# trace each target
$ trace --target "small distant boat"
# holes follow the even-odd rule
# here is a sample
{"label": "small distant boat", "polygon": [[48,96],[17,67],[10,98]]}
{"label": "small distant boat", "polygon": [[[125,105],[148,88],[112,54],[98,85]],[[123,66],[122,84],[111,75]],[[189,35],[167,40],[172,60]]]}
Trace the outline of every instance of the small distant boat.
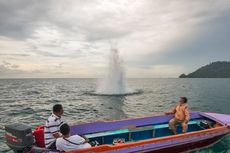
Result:
{"label": "small distant boat", "polygon": [[[230,115],[204,112],[191,112],[190,114],[191,118],[188,124],[188,132],[183,134],[181,128],[178,124],[177,130],[178,134],[174,136],[168,126],[169,120],[174,116],[170,115],[162,115],[145,117],[110,121],[99,121],[71,126],[71,133],[72,135],[76,134],[83,135],[91,141],[97,141],[100,145],[89,148],[70,151],[66,153],[99,153],[103,152],[110,153],[127,153],[140,152],[163,153],[176,153],[188,151],[208,146],[217,142],[230,132]],[[24,143],[18,139],[23,140],[18,136],[14,134],[18,133],[12,130],[12,124],[5,127],[7,132],[5,136],[7,145],[14,150],[21,149],[25,149],[25,146],[20,148],[20,142]],[[38,147],[36,147],[33,143],[26,147],[38,152],[38,150],[42,151],[42,146],[44,146],[43,129],[42,127],[37,127],[33,133]]]}

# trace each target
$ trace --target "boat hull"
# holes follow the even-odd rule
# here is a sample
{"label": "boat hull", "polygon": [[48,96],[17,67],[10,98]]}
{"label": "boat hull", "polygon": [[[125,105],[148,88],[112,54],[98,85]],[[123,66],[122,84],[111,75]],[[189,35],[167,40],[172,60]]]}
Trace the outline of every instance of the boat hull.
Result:
{"label": "boat hull", "polygon": [[216,143],[224,137],[226,135],[221,135],[219,136],[218,136],[211,138],[203,140],[190,143],[183,144],[169,147],[155,150],[144,150],[140,152],[147,153],[179,153],[183,152],[190,151],[197,149],[203,148],[214,144]]}
{"label": "boat hull", "polygon": [[[77,152],[86,153],[92,152],[123,153],[144,152],[163,153],[161,152],[170,153],[176,153],[188,151],[208,146],[215,143],[226,135],[230,132],[229,123],[230,125],[230,115],[210,113],[194,112],[190,114],[192,120],[198,120],[211,119],[212,121],[217,123],[216,127],[186,132],[188,133],[173,135],[168,135],[160,136],[156,134],[164,134],[168,132],[168,127],[164,127],[164,123],[168,123],[172,116],[156,116],[140,118],[122,120],[110,122],[97,122],[81,125],[77,125],[72,127],[72,133],[80,132],[82,134],[86,134],[92,132],[97,134],[93,137],[99,137],[101,138],[104,133],[97,133],[103,131],[117,129],[128,126],[133,124],[137,127],[138,126],[143,126],[147,125],[154,124],[153,133],[154,133],[154,137],[150,139],[135,141],[123,144],[113,145],[101,143],[102,145],[93,148],[71,151],[67,153],[79,153]],[[133,137],[136,138],[134,133],[133,135],[133,129],[125,128],[128,132],[132,139]],[[147,136],[142,133],[142,136]],[[156,131],[159,129],[164,129],[162,130]],[[150,135],[152,132],[150,129]],[[114,135],[118,138],[119,136]],[[128,142],[130,137],[128,137]],[[107,140],[106,138],[102,140]],[[117,134],[117,130],[115,133]],[[140,130],[143,131],[144,129]],[[156,126],[159,125],[159,127]]]}
{"label": "boat hull", "polygon": [[[78,134],[83,135],[91,141],[98,141],[101,145],[89,148],[84,148],[66,152],[67,153],[88,153],[92,152],[99,153],[127,153],[140,152],[147,153],[145,152],[160,153],[178,153],[192,150],[205,147],[215,143],[229,133],[230,133],[230,115],[223,114],[209,113],[194,112],[190,113],[191,119],[188,123],[188,131],[185,133],[181,133],[181,127],[178,127],[178,134],[174,135],[168,126],[168,122],[174,116],[164,115],[154,116],[120,120],[116,121],[98,121],[90,123],[80,124],[71,126],[71,135]],[[40,140],[44,141],[43,134],[44,131],[39,128],[34,132],[36,143],[40,143]],[[114,144],[113,141],[120,138],[125,139],[124,143]],[[14,143],[13,139],[7,139],[9,144]],[[19,130],[13,128],[13,134]],[[14,146],[11,148],[15,150]],[[26,149],[25,147],[20,150]]]}

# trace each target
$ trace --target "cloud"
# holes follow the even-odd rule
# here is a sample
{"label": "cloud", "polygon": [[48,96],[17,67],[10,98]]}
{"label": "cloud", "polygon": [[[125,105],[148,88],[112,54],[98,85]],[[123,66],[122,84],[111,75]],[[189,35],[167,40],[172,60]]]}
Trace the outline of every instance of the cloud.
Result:
{"label": "cloud", "polygon": [[31,56],[28,54],[12,54],[4,53],[0,53],[0,56],[13,56],[26,57]]}
{"label": "cloud", "polygon": [[45,3],[39,2],[41,1],[29,0],[25,0],[19,1],[15,0],[12,0],[8,1],[0,1],[0,35],[8,37],[12,37],[16,39],[23,39],[29,37],[30,37],[34,30],[44,18],[42,14],[42,13],[47,14],[46,12],[48,11],[49,1]]}
{"label": "cloud", "polygon": [[0,78],[31,78],[37,77],[44,78],[63,77],[67,76],[69,77],[73,77],[73,76],[70,72],[64,71],[60,71],[62,68],[63,64],[60,64],[56,66],[56,69],[52,69],[52,73],[49,69],[50,72],[48,74],[47,70],[41,69],[35,66],[36,67],[31,67],[31,65],[18,65],[10,63],[6,61],[3,61],[1,65],[0,63]]}
{"label": "cloud", "polygon": [[[230,6],[228,0],[212,1],[214,0],[198,1],[186,1],[180,0],[176,1],[162,0],[108,0],[104,1],[98,0],[49,0],[45,1],[27,0],[11,0],[7,1],[0,1],[0,61],[6,60],[16,65],[10,70],[26,67],[35,67],[48,75],[61,63],[65,63],[61,67],[62,71],[57,71],[58,73],[67,72],[76,75],[93,76],[106,64],[107,55],[110,49],[109,41],[116,41],[121,54],[124,58],[127,64],[127,69],[135,69],[135,75],[142,71],[152,71],[152,68],[163,65],[172,65],[177,69],[174,74],[168,74],[158,71],[159,74],[164,75],[176,76],[181,71],[185,71],[177,65],[186,65],[189,72],[193,67],[211,60],[224,58],[228,55],[227,51],[229,38],[227,34],[229,23]],[[191,62],[197,59],[196,65]],[[220,51],[220,56],[216,50]],[[80,73],[73,73],[76,71]]]}
{"label": "cloud", "polygon": [[39,72],[37,71],[27,71],[21,70],[19,69],[19,65],[12,64],[5,61],[4,62],[1,66],[0,64],[0,78],[11,77],[16,77],[14,76],[18,77],[28,75],[29,75]]}
{"label": "cloud", "polygon": [[[65,1],[59,0],[58,1],[50,0],[46,1],[24,0],[20,1],[14,0],[9,1],[1,1],[0,16],[1,27],[0,28],[0,34],[6,36],[20,39],[33,37],[36,30],[42,27],[46,27],[51,29],[55,27],[62,33],[70,35],[77,35],[77,38],[81,40],[90,41],[113,39],[124,37],[139,32],[153,32],[154,34],[153,28],[161,30],[162,27],[172,26],[176,26],[176,23],[181,23],[186,25],[187,23],[194,24],[209,18],[215,16],[220,4],[225,11],[222,5],[227,1],[217,2],[213,2],[211,6],[209,6],[211,1],[198,1],[194,2],[176,1],[172,2],[166,1],[152,1],[148,0],[144,1],[133,1],[129,0],[121,1],[103,1],[97,0],[80,2],[82,1],[69,0]],[[186,10],[192,7],[197,7],[189,11]]]}
{"label": "cloud", "polygon": [[[78,35],[82,35],[77,39],[85,39],[89,41],[93,41],[98,40],[115,38],[124,36],[129,31],[124,27],[119,27],[115,28],[118,23],[110,23],[110,20],[108,19],[108,15],[113,15],[113,11],[106,9],[106,4],[104,4],[99,1],[92,2],[86,1],[83,3],[79,1],[74,1],[70,0],[64,1],[60,1],[49,0],[45,2],[33,0],[24,0],[20,1],[14,0],[9,1],[0,1],[0,35],[17,39],[21,40],[22,39],[33,38],[35,33],[36,33],[37,29],[44,27],[50,28],[57,27],[62,32],[68,35],[73,35],[73,32]],[[83,15],[87,13],[88,17]]]}
{"label": "cloud", "polygon": [[14,71],[14,70],[19,71],[17,70],[20,66],[16,64],[12,64],[6,61],[3,61],[1,66],[1,70],[3,70],[0,72]]}
{"label": "cloud", "polygon": [[190,36],[179,41],[173,45],[169,48],[168,48],[166,52],[159,54],[150,53],[147,55],[140,58],[145,59],[144,63],[143,61],[132,61],[135,66],[140,65],[170,64],[184,65],[188,68],[184,71],[187,73],[193,71],[198,68],[211,62],[218,61],[224,61],[222,60],[230,61],[230,53],[229,51],[230,45],[229,41],[230,37],[227,31],[229,30],[230,24],[230,11],[220,16],[216,17],[211,20],[206,21],[199,25],[201,27],[189,35]]}

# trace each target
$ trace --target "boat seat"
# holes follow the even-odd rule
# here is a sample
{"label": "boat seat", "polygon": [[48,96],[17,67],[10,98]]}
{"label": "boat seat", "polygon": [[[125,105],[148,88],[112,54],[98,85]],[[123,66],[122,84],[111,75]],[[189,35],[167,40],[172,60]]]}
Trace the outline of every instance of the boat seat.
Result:
{"label": "boat seat", "polygon": [[[169,126],[168,122],[167,124],[153,125],[154,129],[168,128]],[[188,125],[197,124],[201,121],[195,120],[197,121],[190,121],[189,120]]]}

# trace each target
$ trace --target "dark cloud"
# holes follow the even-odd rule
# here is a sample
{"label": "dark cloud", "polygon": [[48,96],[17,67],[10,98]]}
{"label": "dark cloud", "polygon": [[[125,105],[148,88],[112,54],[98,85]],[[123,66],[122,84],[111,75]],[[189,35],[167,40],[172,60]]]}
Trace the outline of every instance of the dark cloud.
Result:
{"label": "dark cloud", "polygon": [[[0,1],[0,38],[4,44],[0,46],[2,51],[0,52],[1,59],[7,60],[1,65],[1,72],[10,73],[28,73],[19,70],[19,65],[12,64],[7,61],[14,61],[14,63],[23,63],[22,59],[28,59],[28,63],[43,64],[43,60],[49,64],[63,62],[67,59],[69,63],[75,63],[75,58],[82,58],[78,60],[89,61],[89,63],[79,62],[79,68],[86,63],[90,65],[99,64],[103,64],[102,58],[109,49],[109,40],[113,40],[118,41],[122,51],[123,47],[130,56],[127,61],[128,65],[142,69],[148,70],[154,65],[181,65],[185,66],[189,69],[196,66],[200,66],[216,60],[225,60],[229,59],[230,38],[229,34],[230,20],[230,9],[228,0],[215,1],[211,0],[201,1],[186,1],[180,0],[176,1],[152,0],[135,1],[129,0],[125,1],[121,0],[114,1],[88,0],[81,1],[75,0],[9,0],[5,1]],[[32,59],[37,55],[42,56],[40,61]],[[57,69],[65,68],[61,65],[57,65]],[[177,40],[180,36],[184,37],[184,40]],[[191,31],[190,36],[183,33],[189,32]],[[157,53],[154,49],[163,50]],[[48,60],[43,57],[49,57],[53,60]],[[91,67],[93,74],[95,68]],[[171,42],[171,45],[165,49]],[[87,57],[85,60],[81,57]],[[71,68],[71,64],[67,65]]]}
{"label": "dark cloud", "polygon": [[48,14],[50,1],[46,1],[45,3],[41,1],[33,0],[20,0],[22,1],[14,0],[3,1],[5,0],[1,1],[0,2],[0,35],[17,39],[22,39],[30,37],[34,33],[34,29],[35,29],[40,26],[47,16]]}
{"label": "dark cloud", "polygon": [[[203,5],[207,5],[211,1],[205,2],[190,2],[191,6],[197,7],[197,11],[192,11],[186,16],[182,15],[189,5],[187,3],[180,1],[177,2],[143,1],[147,3],[140,3],[139,7],[144,10],[135,10],[139,12],[133,14],[130,12],[122,10],[122,6],[118,6],[119,2],[114,2],[114,6],[115,10],[104,9],[105,5],[104,2],[98,1],[74,1],[66,0],[68,1],[52,0],[41,1],[33,0],[11,0],[7,1],[0,1],[0,35],[13,38],[20,39],[35,37],[34,34],[38,28],[42,27],[57,28],[62,33],[67,36],[76,35],[74,36],[82,35],[79,39],[90,42],[99,40],[118,39],[137,32],[146,30],[146,26],[151,32],[156,25],[155,20],[163,15],[167,16],[175,11],[178,14],[181,9],[181,15],[173,17],[174,21],[178,20],[182,23],[186,20],[195,20],[211,16],[213,10],[202,9]],[[155,12],[150,8],[157,4],[160,6],[165,5],[162,10],[166,12]],[[133,4],[126,3],[127,7]],[[116,9],[120,9],[120,13]]]}
{"label": "dark cloud", "polygon": [[[60,31],[67,35],[74,34],[72,33],[85,35],[85,39],[89,41],[93,41],[107,39],[117,38],[121,37],[130,33],[130,29],[122,28],[115,28],[116,22],[111,26],[108,14],[96,15],[93,11],[89,10],[79,9],[79,13],[82,13],[83,16],[85,12],[95,16],[95,18],[89,20],[83,17],[76,14],[78,22],[73,22],[74,18],[70,19],[65,15],[67,10],[63,10],[63,8],[71,7],[71,1],[68,1],[64,4],[64,1],[57,1],[49,0],[45,1],[29,0],[10,0],[8,1],[0,1],[0,35],[3,36],[21,40],[27,38],[36,37],[33,35],[39,27],[54,27],[59,28],[59,32]],[[79,0],[76,4],[83,4]],[[88,3],[91,4],[87,1],[84,5]],[[63,5],[68,5],[64,7]]]}
{"label": "dark cloud", "polygon": [[172,61],[180,64],[185,63],[189,63],[194,62],[198,64],[203,64],[219,60],[230,60],[230,54],[229,50],[230,46],[230,36],[228,32],[229,31],[230,23],[230,11],[229,13],[221,17],[206,23],[198,30],[196,35],[191,37],[190,39],[186,40],[172,50],[170,54],[166,56],[176,59]]}
{"label": "dark cloud", "polygon": [[230,9],[229,12],[226,12],[222,15],[218,17],[199,24],[199,28],[195,30],[192,34],[188,36],[183,40],[176,42],[169,48],[164,52],[160,54],[155,54],[151,53],[146,57],[140,58],[146,60],[138,62],[132,61],[134,65],[145,65],[168,64],[173,64],[182,65],[188,68],[188,72],[194,70],[194,68],[197,68],[215,61],[230,61],[230,37],[229,33],[230,21]]}

